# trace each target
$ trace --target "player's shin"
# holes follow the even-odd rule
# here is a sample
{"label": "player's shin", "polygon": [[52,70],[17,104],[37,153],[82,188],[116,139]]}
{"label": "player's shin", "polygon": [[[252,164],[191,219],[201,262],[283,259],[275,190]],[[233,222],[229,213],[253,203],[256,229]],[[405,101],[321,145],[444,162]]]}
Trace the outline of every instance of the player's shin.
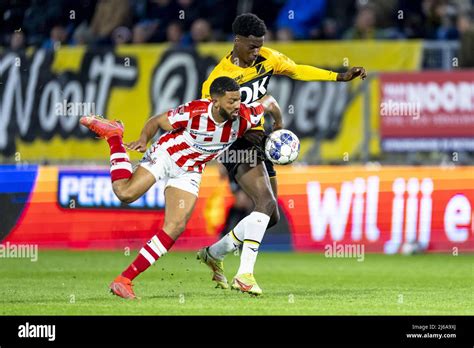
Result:
{"label": "player's shin", "polygon": [[126,270],[122,274],[122,276],[131,280],[132,280],[149,267],[161,257],[168,252],[174,243],[175,242],[164,230],[160,229],[157,234],[150,239],[141,249],[138,256]]}
{"label": "player's shin", "polygon": [[252,212],[246,219],[245,232],[245,236],[242,248],[240,268],[236,274],[244,274],[249,273],[253,274],[255,264],[260,244],[262,240],[270,219],[268,215],[258,212]]}

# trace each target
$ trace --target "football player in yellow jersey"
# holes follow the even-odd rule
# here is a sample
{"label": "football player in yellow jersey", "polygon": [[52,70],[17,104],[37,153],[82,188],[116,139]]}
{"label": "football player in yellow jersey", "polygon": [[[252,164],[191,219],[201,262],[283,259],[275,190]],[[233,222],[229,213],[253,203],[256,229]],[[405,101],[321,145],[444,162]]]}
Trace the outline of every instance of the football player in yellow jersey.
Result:
{"label": "football player in yellow jersey", "polygon": [[[232,180],[236,180],[240,186],[251,198],[255,205],[254,211],[242,220],[227,234],[212,246],[199,250],[197,257],[213,270],[213,279],[220,288],[229,288],[228,282],[224,274],[223,263],[224,256],[242,245],[241,264],[231,284],[231,288],[259,296],[263,292],[255,281],[253,271],[259,247],[266,229],[277,223],[279,216],[276,198],[277,194],[276,174],[272,162],[266,159],[263,150],[264,136],[263,123],[247,133],[246,137],[238,140],[227,151],[236,151],[235,158],[242,158],[237,153],[257,151],[261,154],[257,165],[243,161],[236,163],[223,162]],[[272,74],[285,75],[297,80],[310,81],[350,81],[357,77],[364,79],[367,75],[363,67],[353,67],[343,74],[305,65],[298,65],[280,52],[263,46],[266,29],[265,23],[254,14],[243,14],[236,17],[232,27],[235,36],[233,50],[219,62],[203,85],[202,98],[209,98],[209,87],[213,80],[220,76],[227,76],[236,80],[241,85],[241,101],[247,104],[258,101],[270,107],[270,113],[274,121],[273,130],[283,128],[281,112],[277,103],[266,91]]]}

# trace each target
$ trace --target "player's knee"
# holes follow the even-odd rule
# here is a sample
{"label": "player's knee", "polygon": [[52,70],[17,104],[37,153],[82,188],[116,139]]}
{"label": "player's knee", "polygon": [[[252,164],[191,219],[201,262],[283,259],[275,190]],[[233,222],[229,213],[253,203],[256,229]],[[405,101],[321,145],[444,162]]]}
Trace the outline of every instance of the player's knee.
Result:
{"label": "player's knee", "polygon": [[121,202],[128,204],[129,204],[135,201],[138,197],[135,193],[127,187],[116,187],[115,189],[114,187],[114,192]]}
{"label": "player's knee", "polygon": [[256,203],[256,210],[260,211],[269,216],[272,216],[277,207],[277,203],[276,200],[273,195],[263,195],[261,196],[260,196]]}

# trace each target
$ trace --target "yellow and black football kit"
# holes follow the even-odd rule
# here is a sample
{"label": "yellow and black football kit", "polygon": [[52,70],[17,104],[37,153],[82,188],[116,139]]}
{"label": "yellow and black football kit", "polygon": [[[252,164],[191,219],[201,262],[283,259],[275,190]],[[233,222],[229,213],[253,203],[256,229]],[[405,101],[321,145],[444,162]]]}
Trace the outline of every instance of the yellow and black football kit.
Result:
{"label": "yellow and black football kit", "polygon": [[[257,58],[251,67],[243,68],[232,62],[232,52],[222,59],[219,63],[213,70],[203,85],[202,90],[202,98],[210,98],[210,86],[216,77],[226,76],[232,78],[241,86],[241,101],[246,104],[257,101],[267,94],[267,90],[270,79],[272,75],[285,75],[296,80],[309,81],[336,81],[337,73],[330,71],[306,65],[299,65],[283,54],[275,50],[266,47],[262,47]],[[256,146],[244,138],[240,138],[230,146],[230,150],[249,150]],[[272,177],[276,175],[272,162],[267,159],[263,155],[260,159],[264,159],[269,176]],[[233,180],[234,175],[239,163],[223,163]],[[263,130],[263,117],[260,126],[252,128],[254,130]],[[259,152],[264,155],[263,147]]]}

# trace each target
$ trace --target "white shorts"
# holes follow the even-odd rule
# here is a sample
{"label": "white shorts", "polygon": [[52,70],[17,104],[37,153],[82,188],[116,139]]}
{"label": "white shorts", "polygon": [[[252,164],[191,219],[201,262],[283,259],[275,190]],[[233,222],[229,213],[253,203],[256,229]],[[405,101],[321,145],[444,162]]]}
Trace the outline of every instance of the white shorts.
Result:
{"label": "white shorts", "polygon": [[177,165],[171,158],[167,151],[156,143],[155,143],[149,147],[140,161],[139,165],[151,172],[157,181],[161,180],[165,180],[165,189],[169,186],[175,187],[188,192],[198,197],[202,174],[195,172],[188,172]]}

